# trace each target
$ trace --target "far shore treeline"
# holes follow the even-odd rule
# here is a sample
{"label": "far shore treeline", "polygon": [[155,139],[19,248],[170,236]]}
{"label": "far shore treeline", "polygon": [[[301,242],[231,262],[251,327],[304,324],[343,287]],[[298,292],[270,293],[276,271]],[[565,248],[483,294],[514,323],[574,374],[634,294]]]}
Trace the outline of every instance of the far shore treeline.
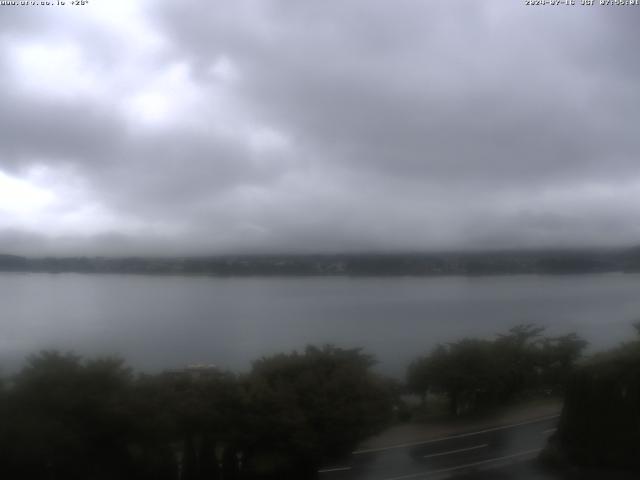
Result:
{"label": "far shore treeline", "polygon": [[29,257],[0,254],[0,272],[47,272],[165,274],[234,276],[263,275],[350,275],[354,276],[413,275],[475,275],[593,273],[616,272],[640,272],[640,247],[609,249],[573,249],[472,252],[338,254],[292,255],[235,255],[172,257]]}
{"label": "far shore treeline", "polygon": [[[71,353],[44,351],[29,357],[20,372],[0,379],[0,474],[7,478],[60,479],[248,479],[315,478],[319,467],[344,458],[365,439],[394,422],[417,419],[444,404],[443,415],[458,417],[471,415],[527,398],[561,394],[587,343],[574,334],[553,337],[545,335],[544,329],[531,325],[520,325],[493,339],[464,339],[438,347],[410,364],[404,384],[373,372],[374,358],[358,349],[308,346],[303,352],[283,353],[255,360],[249,372],[233,373],[205,365],[196,365],[152,375],[133,372],[122,360],[114,358],[82,358]],[[419,401],[408,402],[410,393]]]}

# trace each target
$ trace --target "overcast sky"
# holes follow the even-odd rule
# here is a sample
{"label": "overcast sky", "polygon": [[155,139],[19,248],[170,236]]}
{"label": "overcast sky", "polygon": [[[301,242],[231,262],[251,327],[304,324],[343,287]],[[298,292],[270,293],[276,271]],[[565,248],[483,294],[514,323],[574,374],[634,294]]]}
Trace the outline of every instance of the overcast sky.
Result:
{"label": "overcast sky", "polygon": [[523,1],[329,0],[318,1],[90,0],[88,7],[0,6],[0,252],[30,254],[188,254],[192,253],[433,250],[467,248],[627,245],[640,243],[640,54],[640,7],[525,6]]}

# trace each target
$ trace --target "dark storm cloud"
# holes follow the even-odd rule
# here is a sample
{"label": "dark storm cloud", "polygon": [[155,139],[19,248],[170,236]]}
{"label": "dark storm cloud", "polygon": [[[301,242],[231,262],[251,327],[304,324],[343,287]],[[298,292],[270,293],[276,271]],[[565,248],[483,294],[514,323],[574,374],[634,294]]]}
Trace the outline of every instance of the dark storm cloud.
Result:
{"label": "dark storm cloud", "polygon": [[[607,11],[538,12],[524,13],[522,7],[491,5],[500,19],[492,19],[489,11],[475,2],[464,2],[445,7],[417,2],[396,2],[392,9],[384,2],[325,3],[292,7],[279,3],[264,8],[262,22],[271,28],[240,22],[230,25],[213,10],[192,15],[194,10],[170,5],[165,21],[192,61],[201,63],[212,51],[227,51],[248,72],[243,92],[267,119],[285,127],[330,161],[378,170],[385,174],[420,175],[464,181],[532,182],[563,181],[610,173],[626,175],[638,146],[630,104],[639,104],[633,78],[625,78],[596,66],[601,62],[616,63],[606,45],[630,42],[631,28],[620,30]],[[582,55],[601,56],[585,65]],[[617,68],[629,69],[622,54]]]}
{"label": "dark storm cloud", "polygon": [[[533,8],[502,2],[351,1],[347,2],[234,2],[222,7],[191,1],[146,4],[145,25],[162,40],[162,47],[126,63],[113,53],[126,42],[122,32],[102,26],[93,33],[85,24],[58,34],[79,40],[98,71],[117,86],[114,94],[124,96],[129,79],[148,71],[149,90],[171,65],[183,65],[188,73],[181,86],[162,90],[168,96],[198,95],[185,114],[175,114],[171,124],[148,127],[111,101],[80,96],[64,99],[0,93],[0,169],[17,173],[36,163],[73,165],[97,203],[137,224],[135,232],[104,231],[85,235],[97,249],[107,248],[98,238],[128,238],[114,243],[125,251],[154,244],[159,252],[173,241],[143,226],[160,224],[172,231],[184,251],[397,249],[537,246],[635,243],[639,237],[640,170],[636,158],[640,143],[636,130],[640,94],[636,87],[640,61],[636,54],[638,9],[597,7]],[[38,29],[26,21],[19,34],[8,26],[3,38],[38,38]],[[45,23],[47,36],[56,35],[56,26]],[[189,116],[200,118],[195,127]]]}
{"label": "dark storm cloud", "polygon": [[91,163],[97,163],[114,154],[114,149],[126,133],[117,118],[107,111],[89,104],[28,98],[0,94],[0,156],[0,167],[15,167],[27,162],[31,159],[44,157],[54,160],[60,159],[78,161],[91,170]]}
{"label": "dark storm cloud", "polygon": [[105,190],[105,195],[113,195],[110,202],[122,209],[132,209],[143,214],[163,215],[169,212],[179,218],[189,214],[202,201],[216,197],[242,183],[267,183],[280,174],[280,169],[273,166],[269,168],[254,162],[246,147],[228,139],[180,130],[171,130],[159,135],[141,135],[131,139],[118,150],[119,159],[95,185]]}

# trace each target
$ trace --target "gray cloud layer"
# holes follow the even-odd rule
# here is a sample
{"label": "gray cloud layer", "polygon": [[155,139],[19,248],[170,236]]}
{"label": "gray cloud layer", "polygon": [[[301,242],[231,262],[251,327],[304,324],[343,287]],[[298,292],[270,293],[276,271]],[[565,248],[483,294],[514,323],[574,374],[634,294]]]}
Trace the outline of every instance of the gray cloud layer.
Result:
{"label": "gray cloud layer", "polygon": [[[634,244],[640,237],[640,184],[638,120],[640,61],[637,54],[639,9],[630,7],[531,7],[505,2],[332,1],[328,2],[241,1],[205,6],[197,0],[147,3],[140,13],[123,9],[125,22],[106,22],[101,14],[4,8],[0,22],[0,67],[8,85],[0,93],[0,169],[7,194],[0,193],[0,249],[30,253],[191,253],[247,251],[314,251],[422,249]],[[49,200],[20,209],[32,186]]]}

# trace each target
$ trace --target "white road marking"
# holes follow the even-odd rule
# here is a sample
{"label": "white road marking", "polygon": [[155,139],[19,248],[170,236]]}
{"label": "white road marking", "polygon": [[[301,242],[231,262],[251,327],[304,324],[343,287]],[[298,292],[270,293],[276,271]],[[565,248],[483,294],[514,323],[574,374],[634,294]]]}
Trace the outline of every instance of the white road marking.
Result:
{"label": "white road marking", "polygon": [[425,455],[424,454],[423,458],[429,458],[443,456],[457,453],[469,451],[488,447],[488,444],[484,444],[480,445],[464,448],[448,451],[444,452]]}
{"label": "white road marking", "polygon": [[330,468],[318,470],[318,473],[326,473],[342,471],[346,471],[351,470],[352,467],[336,467],[334,468]]}
{"label": "white road marking", "polygon": [[560,417],[559,413],[533,420],[495,427],[468,433],[458,434],[442,437],[435,439],[399,444],[385,447],[357,450],[351,453],[355,455],[380,452],[388,450],[396,449],[428,444],[453,439],[463,438],[490,432],[502,430],[530,424],[538,423]]}
{"label": "white road marking", "polygon": [[443,469],[424,472],[388,478],[383,480],[402,480],[421,477],[424,478],[445,473],[461,470],[469,468],[512,459],[520,457],[524,457],[533,453],[539,452],[543,449],[540,448],[528,450],[514,454],[494,458],[476,462]]}
{"label": "white road marking", "polygon": [[556,431],[558,429],[556,428],[552,428],[545,430],[541,433],[546,434],[551,433]]}

